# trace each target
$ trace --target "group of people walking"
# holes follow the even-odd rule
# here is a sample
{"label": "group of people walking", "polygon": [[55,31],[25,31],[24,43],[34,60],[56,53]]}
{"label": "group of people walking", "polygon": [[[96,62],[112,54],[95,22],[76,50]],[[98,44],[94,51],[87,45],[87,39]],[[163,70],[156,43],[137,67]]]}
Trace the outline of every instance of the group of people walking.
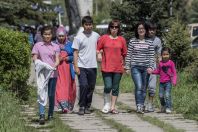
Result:
{"label": "group of people walking", "polygon": [[[119,93],[119,86],[123,73],[127,73],[131,72],[131,76],[135,86],[135,98],[138,113],[142,113],[146,110],[150,112],[154,112],[153,99],[155,95],[156,85],[156,76],[152,74],[160,74],[160,86],[159,95],[162,107],[162,112],[171,113],[172,106],[171,105],[171,86],[176,84],[176,72],[174,63],[170,59],[170,49],[165,47],[163,49],[159,38],[155,36],[157,26],[150,22],[148,30],[146,24],[140,21],[135,28],[135,37],[130,40],[127,49],[127,43],[124,37],[121,36],[121,25],[119,20],[113,20],[108,24],[107,34],[101,36],[97,33],[93,31],[93,20],[89,15],[82,18],[82,26],[84,27],[84,31],[80,33],[74,38],[73,43],[67,40],[67,33],[63,27],[58,27],[56,34],[58,39],[54,42],[51,41],[52,37],[52,29],[48,26],[44,27],[41,32],[44,41],[35,44],[32,50],[32,54],[35,65],[37,76],[39,110],[40,120],[39,119],[40,124],[45,124],[45,115],[46,95],[49,99],[49,103],[48,120],[52,119],[53,117],[54,106],[60,108],[64,114],[73,110],[76,97],[76,90],[75,73],[78,77],[79,87],[79,108],[78,115],[90,114],[91,110],[92,98],[96,82],[97,72],[97,61],[101,62],[101,70],[104,83],[104,106],[101,111],[104,113],[118,114],[119,113],[115,106]],[[149,102],[147,107],[145,109],[145,102],[147,86],[149,90]],[[39,68],[43,70],[36,70]]]}

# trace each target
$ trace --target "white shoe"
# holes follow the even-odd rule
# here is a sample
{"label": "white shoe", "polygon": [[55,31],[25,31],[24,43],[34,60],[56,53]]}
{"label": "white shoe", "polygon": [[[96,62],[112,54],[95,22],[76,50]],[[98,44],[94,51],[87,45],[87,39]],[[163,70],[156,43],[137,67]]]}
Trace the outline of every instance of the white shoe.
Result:
{"label": "white shoe", "polygon": [[150,112],[154,112],[154,107],[152,103],[148,103],[148,106],[147,111]]}
{"label": "white shoe", "polygon": [[138,104],[137,105],[137,111],[135,112],[139,113],[144,114],[144,108],[143,107],[145,106]]}
{"label": "white shoe", "polygon": [[106,114],[107,113],[110,111],[110,94],[108,94],[104,93],[104,106],[102,110],[102,112]]}
{"label": "white shoe", "polygon": [[106,103],[102,110],[102,112],[106,114],[109,113],[110,109],[110,104],[108,103]]}
{"label": "white shoe", "polygon": [[166,113],[168,114],[172,113],[171,109],[167,108],[166,109]]}

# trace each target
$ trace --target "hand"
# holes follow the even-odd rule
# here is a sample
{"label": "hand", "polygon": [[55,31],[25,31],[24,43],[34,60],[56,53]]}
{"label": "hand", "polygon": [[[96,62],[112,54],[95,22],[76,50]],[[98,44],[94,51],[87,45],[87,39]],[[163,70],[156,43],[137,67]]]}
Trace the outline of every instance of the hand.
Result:
{"label": "hand", "polygon": [[59,60],[62,61],[64,60],[64,57],[59,56]]}
{"label": "hand", "polygon": [[130,70],[126,69],[124,69],[124,73],[129,74],[130,74]]}
{"label": "hand", "polygon": [[67,57],[64,57],[64,61],[68,61],[69,59],[68,55]]}
{"label": "hand", "polygon": [[152,70],[153,71],[151,68],[147,68],[147,72],[148,74],[152,74]]}
{"label": "hand", "polygon": [[74,69],[77,75],[80,75],[80,69],[78,67],[74,66]]}
{"label": "hand", "polygon": [[98,53],[97,55],[97,59],[100,63],[102,61],[102,57],[101,53]]}

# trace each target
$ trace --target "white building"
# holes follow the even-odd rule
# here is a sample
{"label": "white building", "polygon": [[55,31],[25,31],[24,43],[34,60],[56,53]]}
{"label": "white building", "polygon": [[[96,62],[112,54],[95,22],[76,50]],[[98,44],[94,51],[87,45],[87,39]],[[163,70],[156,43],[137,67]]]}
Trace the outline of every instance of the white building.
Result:
{"label": "white building", "polygon": [[52,1],[50,0],[43,0],[43,3],[50,4],[52,4]]}

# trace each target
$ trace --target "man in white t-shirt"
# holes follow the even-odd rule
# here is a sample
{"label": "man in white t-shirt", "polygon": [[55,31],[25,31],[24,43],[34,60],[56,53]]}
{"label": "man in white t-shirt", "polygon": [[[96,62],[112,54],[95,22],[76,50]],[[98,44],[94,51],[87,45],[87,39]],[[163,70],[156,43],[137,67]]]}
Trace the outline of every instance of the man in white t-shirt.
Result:
{"label": "man in white t-shirt", "polygon": [[80,96],[79,101],[79,110],[78,114],[80,115],[89,114],[91,113],[90,109],[92,101],[92,97],[96,82],[97,68],[96,52],[97,42],[98,38],[100,37],[99,34],[93,31],[92,32],[93,26],[93,21],[91,17],[89,16],[84,16],[82,20],[82,26],[84,27],[84,31],[78,34],[74,39],[73,43],[72,48],[74,48],[74,68],[77,75],[78,75]]}

